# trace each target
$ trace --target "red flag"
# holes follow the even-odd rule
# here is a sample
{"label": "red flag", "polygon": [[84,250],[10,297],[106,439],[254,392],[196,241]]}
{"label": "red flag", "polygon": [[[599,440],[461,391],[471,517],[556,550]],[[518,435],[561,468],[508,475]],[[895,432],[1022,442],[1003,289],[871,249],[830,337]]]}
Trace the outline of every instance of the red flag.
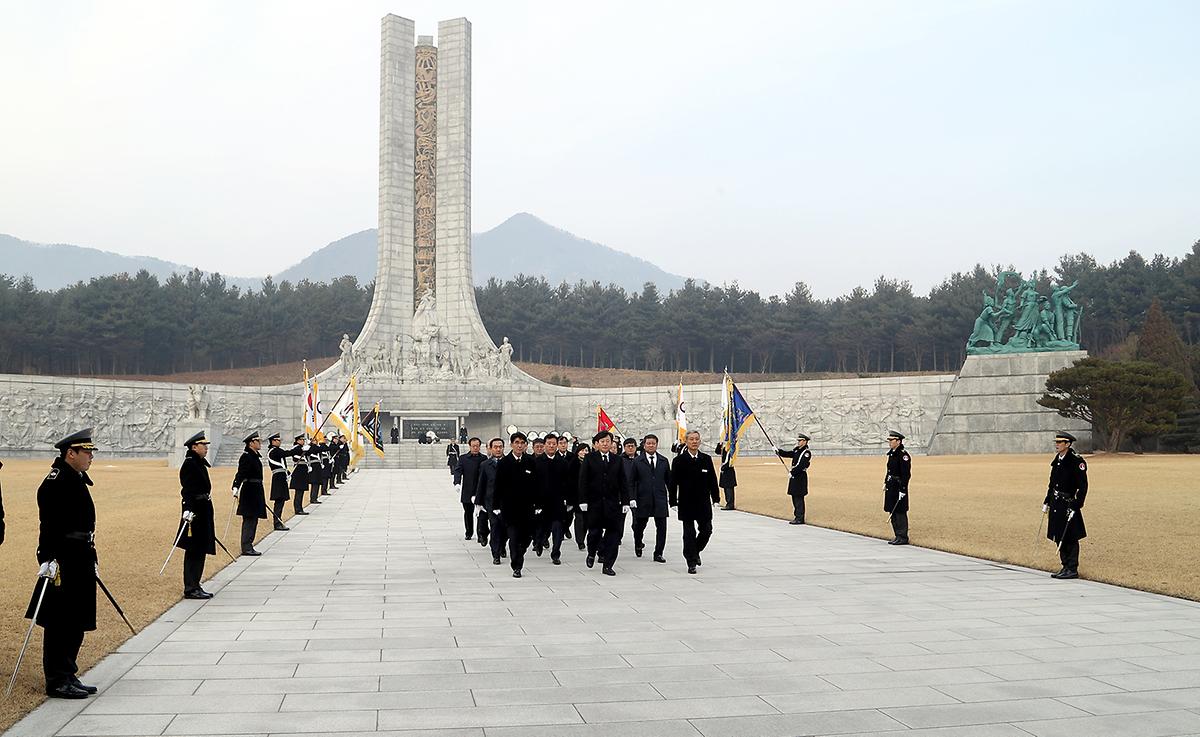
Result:
{"label": "red flag", "polygon": [[601,406],[598,405],[597,420],[597,432],[611,431],[615,430],[615,423],[610,419]]}

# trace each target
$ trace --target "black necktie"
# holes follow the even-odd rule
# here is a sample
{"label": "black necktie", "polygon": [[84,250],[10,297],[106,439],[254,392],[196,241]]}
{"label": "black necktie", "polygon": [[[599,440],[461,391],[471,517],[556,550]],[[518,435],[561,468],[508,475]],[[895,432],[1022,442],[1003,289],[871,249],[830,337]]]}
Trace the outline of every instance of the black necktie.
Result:
{"label": "black necktie", "polygon": [[655,456],[651,455],[650,458],[650,466],[653,472],[655,465]]}

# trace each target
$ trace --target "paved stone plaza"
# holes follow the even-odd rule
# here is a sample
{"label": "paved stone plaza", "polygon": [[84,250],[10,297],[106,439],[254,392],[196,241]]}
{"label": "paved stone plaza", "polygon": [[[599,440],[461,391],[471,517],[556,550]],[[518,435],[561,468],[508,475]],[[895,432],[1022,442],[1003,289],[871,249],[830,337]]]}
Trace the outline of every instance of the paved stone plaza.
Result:
{"label": "paved stone plaza", "polygon": [[287,533],[275,533],[261,546],[265,556],[231,565],[211,582],[217,597],[209,602],[182,602],[84,677],[103,691],[86,702],[49,702],[12,729],[8,735],[248,735],[311,733],[534,737],[702,735],[706,737],[875,734],[1071,737],[1200,735],[1200,604],[1081,581],[1055,582],[1045,574],[784,522],[742,513],[717,513],[716,531],[698,576],[688,576],[681,560],[678,522],[671,525],[665,565],[634,557],[628,530],[614,579],[588,569],[570,540],[561,567],[530,554],[521,581],[461,532],[461,507],[444,471],[365,471]]}

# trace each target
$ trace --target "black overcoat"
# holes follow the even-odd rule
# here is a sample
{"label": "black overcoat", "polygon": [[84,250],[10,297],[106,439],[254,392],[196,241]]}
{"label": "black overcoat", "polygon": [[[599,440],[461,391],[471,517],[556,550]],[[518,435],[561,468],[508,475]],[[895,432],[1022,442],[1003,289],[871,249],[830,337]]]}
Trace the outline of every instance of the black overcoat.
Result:
{"label": "black overcoat", "polygon": [[623,516],[622,507],[628,504],[630,497],[625,475],[625,462],[619,454],[609,452],[608,456],[609,460],[605,463],[602,453],[595,451],[586,456],[580,466],[577,483],[578,503],[589,505],[586,513],[591,527],[607,526],[620,520]]}
{"label": "black overcoat", "polygon": [[480,506],[490,514],[494,509],[495,491],[495,485],[498,459],[489,456],[480,466],[475,491],[476,505]]}
{"label": "black overcoat", "polygon": [[288,476],[286,468],[286,459],[289,454],[280,447],[272,447],[268,452],[268,464],[271,470],[271,478],[270,497],[271,501],[280,500],[288,500],[290,496],[288,485]]}
{"label": "black overcoat", "polygon": [[669,490],[669,501],[672,506],[678,506],[678,519],[683,520],[712,520],[712,505],[719,502],[717,475],[713,466],[712,457],[702,452],[698,452],[695,458],[685,449],[672,462]]}
{"label": "black overcoat", "polygon": [[61,457],[54,460],[50,471],[38,488],[37,497],[40,523],[37,556],[39,564],[55,559],[59,565],[58,585],[47,585],[45,580],[39,578],[25,616],[32,619],[34,606],[42,588],[46,591],[37,621],[38,625],[82,631],[96,630],[96,572],[97,558],[94,542],[96,516],[94,504],[88,488],[93,483],[89,477],[74,470]]}
{"label": "black overcoat", "polygon": [[240,487],[236,514],[243,517],[266,519],[267,515],[263,478],[263,471],[261,455],[247,447],[239,458],[238,466],[233,483],[233,487]]}
{"label": "black overcoat", "polygon": [[807,471],[811,462],[811,450],[806,446],[802,449],[798,444],[792,451],[777,450],[777,454],[781,457],[792,459],[787,494],[791,496],[799,495],[806,496],[808,492],[808,484]]}
{"label": "black overcoat", "polygon": [[538,503],[546,522],[565,520],[567,516],[566,505],[574,503],[574,495],[570,493],[567,485],[568,467],[566,458],[556,455],[543,455],[535,457],[535,471],[538,489]]}
{"label": "black overcoat", "polygon": [[[1087,494],[1088,486],[1086,461],[1072,448],[1068,448],[1067,452],[1060,457],[1057,453],[1052,461],[1048,490],[1043,503],[1050,506],[1047,528],[1047,538],[1056,542],[1065,538],[1068,542],[1086,538],[1086,531],[1083,516],[1081,511]],[[1067,520],[1070,510],[1076,511],[1068,526]]]}
{"label": "black overcoat", "polygon": [[458,462],[453,470],[454,484],[460,486],[460,502],[464,504],[471,503],[476,494],[478,479],[481,465],[486,461],[487,457],[481,453],[468,453],[458,457]]}
{"label": "black overcoat", "polygon": [[[905,447],[901,444],[894,449],[890,449],[887,455],[887,466],[884,484],[884,511],[890,514],[897,513],[907,513],[909,509],[909,482],[911,474],[911,458]],[[906,496],[900,501],[898,496],[902,491]]]}
{"label": "black overcoat", "polygon": [[531,530],[534,520],[534,513],[538,500],[538,490],[534,460],[531,454],[523,454],[519,458],[510,452],[497,463],[494,486],[493,509],[499,509],[503,521],[511,530]]}
{"label": "black overcoat", "polygon": [[670,461],[666,456],[656,453],[653,471],[647,454],[639,455],[628,470],[629,498],[637,500],[637,506],[633,511],[635,518],[666,517],[669,513],[669,490],[671,480]]}
{"label": "black overcoat", "polygon": [[[188,529],[179,539],[177,547],[186,550],[200,551],[210,555],[216,555],[214,511],[211,499],[211,483],[208,472],[210,465],[206,458],[199,457],[192,450],[188,450],[180,467],[179,475],[181,486],[182,510],[194,512],[195,516]],[[181,520],[176,534],[185,527],[185,523]]]}
{"label": "black overcoat", "polygon": [[290,484],[291,489],[296,490],[303,490],[307,491],[309,488],[309,476],[308,455],[305,446],[296,443],[291,450],[290,454],[293,461],[293,467]]}

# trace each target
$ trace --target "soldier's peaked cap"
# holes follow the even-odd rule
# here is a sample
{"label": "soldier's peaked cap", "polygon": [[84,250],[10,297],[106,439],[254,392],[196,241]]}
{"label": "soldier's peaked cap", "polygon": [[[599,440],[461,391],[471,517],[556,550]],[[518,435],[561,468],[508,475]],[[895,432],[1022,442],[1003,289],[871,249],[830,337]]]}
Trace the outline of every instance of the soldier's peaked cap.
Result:
{"label": "soldier's peaked cap", "polygon": [[1076,441],[1076,437],[1064,431],[1059,431],[1055,437],[1055,441],[1060,440],[1072,443]]}
{"label": "soldier's peaked cap", "polygon": [[900,440],[906,439],[902,433],[894,430],[888,431],[888,438],[896,438]]}
{"label": "soldier's peaked cap", "polygon": [[807,435],[803,433],[797,433],[796,439],[798,440],[802,440],[807,441],[811,440],[810,436]]}
{"label": "soldier's peaked cap", "polygon": [[268,442],[275,440],[281,440],[281,436],[280,433],[275,433],[268,437]]}
{"label": "soldier's peaked cap", "polygon": [[306,434],[302,433],[294,436],[294,442],[297,442],[302,440],[306,438]]}
{"label": "soldier's peaked cap", "polygon": [[255,440],[261,440],[260,434],[257,431],[253,432],[242,441],[247,444]]}
{"label": "soldier's peaked cap", "polygon": [[68,435],[56,443],[54,447],[59,450],[74,448],[82,450],[95,450],[96,446],[92,442],[93,428],[90,427]]}
{"label": "soldier's peaked cap", "polygon": [[200,431],[186,440],[183,445],[188,448],[198,443],[207,442],[206,438],[205,431]]}

